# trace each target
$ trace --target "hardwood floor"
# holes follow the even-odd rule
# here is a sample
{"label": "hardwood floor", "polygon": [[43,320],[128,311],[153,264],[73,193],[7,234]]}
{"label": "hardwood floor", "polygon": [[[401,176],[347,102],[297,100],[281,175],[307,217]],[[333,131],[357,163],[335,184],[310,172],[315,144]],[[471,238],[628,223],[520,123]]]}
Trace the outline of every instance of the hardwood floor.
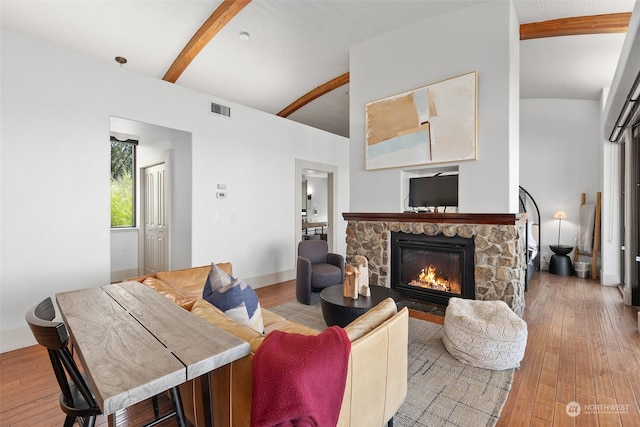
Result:
{"label": "hardwood floor", "polygon": [[[513,385],[497,426],[640,426],[640,335],[637,328],[637,308],[623,305],[619,288],[602,286],[592,280],[562,277],[541,272],[535,275],[526,297],[527,306],[524,317],[528,325],[528,342],[521,368],[515,372]],[[581,411],[576,417],[567,416],[567,404],[571,402],[577,402]]]}
{"label": "hardwood floor", "polygon": [[[545,272],[535,273],[526,296],[527,306],[524,317],[528,324],[529,337],[526,352],[520,369],[515,372],[513,385],[497,426],[640,426],[640,334],[637,329],[637,309],[624,305],[618,288],[600,286],[596,281],[551,275]],[[58,390],[46,351],[38,345],[0,354],[0,426],[53,426],[63,424],[64,417],[58,407]],[[263,307],[270,308],[295,299],[295,289],[293,281],[256,289]],[[128,408],[117,416],[118,426],[139,426],[152,419],[151,403],[146,401]],[[568,402],[578,402],[581,413],[576,417],[567,416],[566,407]],[[417,312],[411,312],[412,316],[442,322]],[[107,426],[106,417],[99,417],[96,426]],[[167,408],[170,403],[165,397],[160,404]],[[168,420],[163,426],[177,425],[174,420]]]}

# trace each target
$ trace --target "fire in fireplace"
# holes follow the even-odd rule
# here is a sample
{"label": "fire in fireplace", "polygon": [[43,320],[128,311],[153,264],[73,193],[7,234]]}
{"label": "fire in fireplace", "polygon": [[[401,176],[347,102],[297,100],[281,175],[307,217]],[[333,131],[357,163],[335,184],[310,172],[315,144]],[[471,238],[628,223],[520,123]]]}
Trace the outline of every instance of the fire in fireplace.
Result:
{"label": "fire in fireplace", "polygon": [[449,237],[442,235],[431,236],[419,234],[408,234],[394,231],[391,235],[391,287],[408,299],[441,305],[447,305],[450,297],[475,298],[474,261],[474,240],[457,236]]}

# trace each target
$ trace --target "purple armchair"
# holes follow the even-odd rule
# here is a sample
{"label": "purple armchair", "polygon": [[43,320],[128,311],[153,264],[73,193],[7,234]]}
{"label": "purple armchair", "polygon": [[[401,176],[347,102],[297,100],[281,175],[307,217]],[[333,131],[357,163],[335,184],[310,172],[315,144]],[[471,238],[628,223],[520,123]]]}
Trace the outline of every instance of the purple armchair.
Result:
{"label": "purple armchair", "polygon": [[317,292],[329,286],[342,284],[344,279],[344,268],[345,270],[344,258],[342,255],[328,252],[328,245],[326,241],[322,240],[304,240],[299,243],[298,248],[296,284],[296,295],[298,302],[309,305],[311,302],[311,291]]}

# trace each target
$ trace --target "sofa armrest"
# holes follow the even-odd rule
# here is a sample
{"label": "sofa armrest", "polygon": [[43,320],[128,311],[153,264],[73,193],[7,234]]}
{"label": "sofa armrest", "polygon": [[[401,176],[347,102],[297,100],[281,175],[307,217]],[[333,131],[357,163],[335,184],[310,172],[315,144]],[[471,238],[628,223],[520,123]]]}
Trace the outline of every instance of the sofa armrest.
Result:
{"label": "sofa armrest", "polygon": [[366,427],[376,425],[383,425],[389,421],[397,411],[405,400],[407,392],[408,336],[408,309],[405,307],[396,314],[376,327],[368,333],[353,341],[351,351],[347,381],[338,426],[343,427]]}
{"label": "sofa armrest", "polygon": [[311,283],[312,269],[310,260],[301,256],[297,256],[296,273],[296,297],[298,302],[309,305],[311,302]]}
{"label": "sofa armrest", "polygon": [[395,302],[392,298],[387,298],[345,327],[345,330],[351,342],[353,342],[367,334],[379,326],[384,322],[396,315],[397,311],[397,306]]}

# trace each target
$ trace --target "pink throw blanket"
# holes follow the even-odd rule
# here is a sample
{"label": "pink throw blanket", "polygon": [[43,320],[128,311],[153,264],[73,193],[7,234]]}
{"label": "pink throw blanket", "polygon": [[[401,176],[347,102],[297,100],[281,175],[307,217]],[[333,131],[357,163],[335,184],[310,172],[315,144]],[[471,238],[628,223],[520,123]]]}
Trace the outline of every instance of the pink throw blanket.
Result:
{"label": "pink throw blanket", "polygon": [[335,427],[339,416],[345,387],[351,344],[345,331],[336,325],[315,336],[311,336],[277,331],[270,332],[256,352],[253,362],[253,389],[251,415],[251,427],[312,427]]}

